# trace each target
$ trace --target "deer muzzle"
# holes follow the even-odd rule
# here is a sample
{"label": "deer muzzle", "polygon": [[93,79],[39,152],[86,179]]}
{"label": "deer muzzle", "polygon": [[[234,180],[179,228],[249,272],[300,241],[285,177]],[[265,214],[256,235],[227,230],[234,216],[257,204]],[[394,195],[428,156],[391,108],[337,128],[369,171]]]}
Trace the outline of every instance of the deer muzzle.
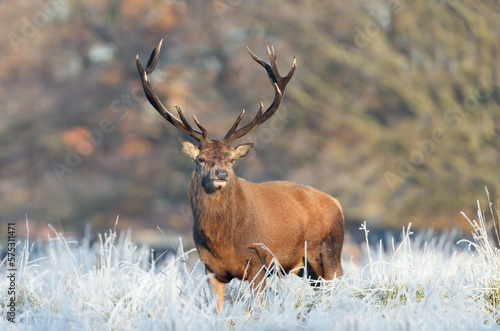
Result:
{"label": "deer muzzle", "polygon": [[226,170],[217,169],[213,171],[213,175],[211,177],[213,186],[217,189],[221,189],[222,188],[226,185],[228,177],[228,171]]}
{"label": "deer muzzle", "polygon": [[214,171],[214,174],[217,180],[226,181],[228,176],[228,172],[225,170],[220,170],[218,169]]}

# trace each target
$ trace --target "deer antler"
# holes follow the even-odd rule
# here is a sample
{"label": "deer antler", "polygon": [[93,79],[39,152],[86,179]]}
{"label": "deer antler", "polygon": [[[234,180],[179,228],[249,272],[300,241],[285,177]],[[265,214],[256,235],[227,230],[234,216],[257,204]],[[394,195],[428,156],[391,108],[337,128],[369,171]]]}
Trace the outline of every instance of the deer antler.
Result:
{"label": "deer antler", "polygon": [[160,114],[164,118],[178,129],[197,140],[202,148],[211,142],[207,137],[207,131],[198,121],[193,114],[193,118],[196,124],[201,131],[200,132],[193,129],[184,116],[180,107],[176,106],[175,107],[181,120],[169,112],[161,102],[150,84],[150,77],[158,61],[159,55],[163,40],[163,38],[151,54],[147,64],[146,70],[143,69],[137,54],[136,59],[136,65],[141,77],[143,88],[148,100],[151,104]]}
{"label": "deer antler", "polygon": [[270,60],[269,64],[257,57],[247,46],[248,51],[254,60],[262,66],[266,71],[269,77],[271,83],[275,91],[274,101],[264,113],[263,110],[263,105],[261,101],[260,107],[254,119],[248,124],[240,129],[236,130],[244,114],[244,110],[239,116],[222,140],[223,143],[230,146],[233,141],[244,136],[259,126],[270,118],[277,110],[281,102],[285,88],[295,71],[296,67],[296,60],[294,56],[292,67],[288,74],[283,78],[279,73],[276,64],[276,55],[273,46],[267,48]]}

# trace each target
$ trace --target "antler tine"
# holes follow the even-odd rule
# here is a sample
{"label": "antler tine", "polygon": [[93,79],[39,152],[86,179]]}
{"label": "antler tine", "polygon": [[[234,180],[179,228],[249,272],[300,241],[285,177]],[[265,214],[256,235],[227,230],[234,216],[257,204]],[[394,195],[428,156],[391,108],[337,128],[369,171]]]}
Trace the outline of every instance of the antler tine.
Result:
{"label": "antler tine", "polygon": [[242,111],[239,116],[233,124],[232,126],[226,134],[224,138],[223,137],[223,141],[225,141],[234,134],[234,133],[242,118],[244,116],[245,110],[242,110]]}
{"label": "antler tine", "polygon": [[276,57],[275,50],[273,45],[271,45],[271,49],[268,45],[267,48],[270,60],[271,65],[274,65],[275,67]]}
{"label": "antler tine", "polygon": [[251,123],[250,121],[250,125],[255,124],[260,118],[263,112],[263,103],[261,100],[259,109],[256,115],[252,121]]}
{"label": "antler tine", "polygon": [[181,109],[178,105],[174,105],[183,124],[187,130],[189,135],[191,135],[196,131],[194,131],[189,123],[185,117]]}
{"label": "antler tine", "polygon": [[142,66],[138,54],[136,57],[136,65],[141,77],[141,79],[144,91],[148,100],[151,104],[160,114],[164,118],[178,129],[187,134],[198,141],[201,146],[205,146],[211,142],[207,137],[206,131],[198,122],[197,124],[202,132],[199,132],[193,129],[187,121],[179,107],[175,106],[181,118],[181,120],[171,113],[166,108],[161,102],[150,84],[150,77],[158,61],[160,50],[163,42],[163,38],[155,49],[154,49],[149,58],[145,71]]}
{"label": "antler tine", "polygon": [[269,119],[276,111],[280,104],[287,84],[294,74],[296,67],[296,58],[294,57],[291,69],[287,75],[283,77],[279,74],[276,63],[277,59],[273,45],[272,47],[267,46],[268,54],[270,59],[270,63],[265,62],[257,56],[247,47],[247,49],[252,58],[265,69],[272,85],[275,91],[275,96],[273,102],[265,112],[263,112],[263,107],[262,102],[259,110],[253,120],[248,124],[242,128],[236,130],[237,123],[241,120],[241,115],[222,140],[228,145],[229,145],[235,140],[247,134]]}
{"label": "antler tine", "polygon": [[207,131],[200,123],[197,119],[195,115],[194,114],[192,115],[195,122],[198,127],[202,132],[204,138],[207,138]]}
{"label": "antler tine", "polygon": [[[246,46],[247,51],[248,51],[252,58],[262,66],[265,68],[267,63],[254,54],[249,48],[250,47]],[[269,46],[268,49],[269,51]]]}
{"label": "antler tine", "polygon": [[[156,66],[157,63],[159,58],[159,55],[163,41],[163,38],[159,43],[159,45],[154,49],[149,58],[147,63],[147,67],[146,72],[148,76],[150,75]],[[138,59],[138,54],[137,57]]]}

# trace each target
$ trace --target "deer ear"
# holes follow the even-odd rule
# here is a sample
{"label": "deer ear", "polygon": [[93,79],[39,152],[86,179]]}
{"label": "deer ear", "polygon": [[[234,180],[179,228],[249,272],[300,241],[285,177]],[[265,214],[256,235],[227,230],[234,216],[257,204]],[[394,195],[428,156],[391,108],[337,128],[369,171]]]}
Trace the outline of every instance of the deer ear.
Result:
{"label": "deer ear", "polygon": [[188,141],[181,138],[180,137],[181,149],[183,154],[194,159],[200,154],[201,150],[192,143]]}
{"label": "deer ear", "polygon": [[233,158],[235,159],[239,159],[245,157],[249,152],[253,146],[253,144],[251,143],[248,143],[239,145],[234,149],[233,154]]}

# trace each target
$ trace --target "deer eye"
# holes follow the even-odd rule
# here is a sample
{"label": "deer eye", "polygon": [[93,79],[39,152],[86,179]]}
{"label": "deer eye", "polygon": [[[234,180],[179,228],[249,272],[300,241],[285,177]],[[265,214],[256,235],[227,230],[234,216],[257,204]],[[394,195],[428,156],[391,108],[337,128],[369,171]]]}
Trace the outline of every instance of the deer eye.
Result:
{"label": "deer eye", "polygon": [[230,162],[232,164],[236,161],[233,159],[231,159]]}
{"label": "deer eye", "polygon": [[204,158],[200,158],[198,159],[199,163],[205,163],[205,159]]}

